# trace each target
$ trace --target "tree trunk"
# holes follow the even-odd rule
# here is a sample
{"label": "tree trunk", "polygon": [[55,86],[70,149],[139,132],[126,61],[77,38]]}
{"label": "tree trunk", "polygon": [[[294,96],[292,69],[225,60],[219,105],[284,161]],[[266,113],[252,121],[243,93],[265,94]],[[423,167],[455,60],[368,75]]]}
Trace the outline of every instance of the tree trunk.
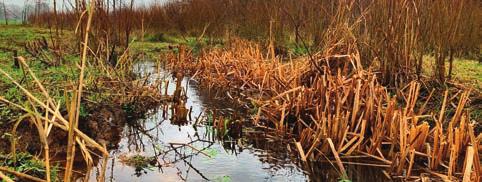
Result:
{"label": "tree trunk", "polygon": [[7,10],[6,7],[5,0],[3,0],[3,9],[4,13],[5,25],[9,25],[8,24]]}
{"label": "tree trunk", "polygon": [[20,66],[18,58],[18,54],[17,50],[13,50],[13,55],[14,53],[13,60],[14,63],[13,67],[18,69],[19,67],[20,69]]}
{"label": "tree trunk", "polygon": [[438,57],[436,59],[436,76],[438,80],[442,83],[445,83],[445,53],[439,53]]}
{"label": "tree trunk", "polygon": [[53,4],[54,16],[54,23],[53,23],[55,27],[56,33],[57,38],[59,35],[58,25],[57,8],[56,0],[53,0]]}
{"label": "tree trunk", "polygon": [[449,55],[449,64],[448,77],[449,81],[452,77],[453,64],[454,56],[454,51],[452,50],[450,50]]}
{"label": "tree trunk", "polygon": [[27,20],[27,16],[28,8],[27,6],[28,0],[25,0],[24,3],[24,8],[22,12],[22,24],[26,24]]}
{"label": "tree trunk", "polygon": [[423,53],[420,53],[418,56],[417,62],[418,60],[416,71],[417,77],[419,78],[421,77],[423,62]]}

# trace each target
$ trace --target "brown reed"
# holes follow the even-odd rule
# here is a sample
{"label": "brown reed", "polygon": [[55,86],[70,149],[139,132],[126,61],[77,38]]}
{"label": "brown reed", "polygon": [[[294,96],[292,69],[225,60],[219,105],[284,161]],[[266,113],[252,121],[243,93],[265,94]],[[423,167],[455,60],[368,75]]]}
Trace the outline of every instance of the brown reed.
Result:
{"label": "brown reed", "polygon": [[[421,83],[411,82],[401,89],[398,95],[393,95],[379,81],[376,74],[361,67],[358,54],[320,56],[318,60],[323,72],[311,66],[309,58],[284,61],[265,56],[257,44],[240,40],[234,40],[225,48],[206,51],[197,58],[187,55],[170,55],[170,67],[177,71],[184,71],[192,75],[203,85],[210,88],[222,88],[233,94],[243,95],[259,110],[252,120],[256,124],[270,126],[283,133],[293,133],[297,135],[295,143],[303,160],[322,160],[324,155],[332,153],[343,175],[343,166],[339,156],[349,156],[357,154],[367,155],[383,164],[390,164],[389,171],[393,176],[405,176],[405,180],[418,174],[413,171],[426,168],[440,177],[450,180],[463,177],[454,174],[462,173],[472,180],[480,178],[480,164],[473,165],[473,161],[478,158],[478,152],[472,151],[480,145],[481,133],[477,138],[473,128],[474,124],[465,108],[470,91],[462,91],[454,114],[447,116],[448,92],[445,93],[442,108],[437,112],[419,104]],[[459,161],[466,161],[464,166],[458,165]],[[428,161],[427,165],[419,161]]]}

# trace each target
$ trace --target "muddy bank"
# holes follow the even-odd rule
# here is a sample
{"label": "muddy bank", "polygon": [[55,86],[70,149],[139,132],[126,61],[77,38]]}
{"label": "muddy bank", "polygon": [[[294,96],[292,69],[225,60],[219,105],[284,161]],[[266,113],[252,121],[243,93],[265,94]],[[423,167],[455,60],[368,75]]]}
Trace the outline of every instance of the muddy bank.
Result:
{"label": "muddy bank", "polygon": [[[126,106],[116,105],[91,105],[87,110],[87,115],[80,118],[78,128],[94,140],[100,143],[105,143],[108,148],[116,148],[116,146],[120,140],[120,134],[125,124],[130,120],[137,120],[135,119],[141,117],[152,108],[156,107],[160,102],[148,102],[151,107],[147,107],[145,103],[141,105],[134,103],[129,104],[130,110],[126,110]],[[33,154],[37,154],[41,152],[42,147],[36,126],[26,119],[24,119],[17,128],[16,133],[17,143],[16,147],[18,152],[27,152]],[[67,132],[53,126],[48,138],[50,150],[53,156],[60,156],[65,155],[66,151],[67,141],[64,139],[67,138]],[[5,124],[3,128],[0,128],[0,132],[5,136],[0,141],[0,153],[9,153],[11,150],[11,140],[13,137],[14,132],[12,130],[14,126],[14,122],[10,124]]]}
{"label": "muddy bank", "polygon": [[[24,119],[17,127],[16,133],[12,132],[12,128],[14,127],[14,123],[9,124],[5,127],[0,129],[0,133],[4,136],[0,141],[0,167],[7,167],[41,179],[45,179],[45,165],[42,159],[44,156],[42,145],[36,126],[28,121],[28,119]],[[100,144],[105,144],[107,150],[117,149],[121,139],[121,134],[125,125],[130,121],[135,122],[137,116],[144,116],[152,107],[156,107],[159,102],[147,102],[152,105],[149,107],[142,107],[135,105],[136,108],[142,108],[142,109],[126,111],[121,105],[101,105],[89,106],[88,115],[80,118],[78,129]],[[64,175],[63,166],[65,166],[65,158],[67,155],[67,149],[68,144],[66,140],[68,133],[60,128],[53,127],[48,138],[49,154],[51,165],[57,166],[50,170],[52,178],[58,178]],[[78,149],[74,162],[74,171],[73,179],[78,178],[78,176],[85,176],[89,168],[84,160],[83,155]],[[93,151],[93,164],[96,165],[100,162],[99,158],[100,152]],[[16,139],[16,154],[14,158],[11,152],[12,142],[14,135]],[[22,181],[22,178],[15,179]]]}

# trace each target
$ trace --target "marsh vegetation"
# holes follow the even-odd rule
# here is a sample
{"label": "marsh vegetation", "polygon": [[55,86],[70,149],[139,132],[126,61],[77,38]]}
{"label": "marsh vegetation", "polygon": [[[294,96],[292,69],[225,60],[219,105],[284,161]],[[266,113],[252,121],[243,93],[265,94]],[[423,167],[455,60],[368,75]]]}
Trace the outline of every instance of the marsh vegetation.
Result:
{"label": "marsh vegetation", "polygon": [[475,0],[441,1],[406,0],[399,1],[363,0],[330,1],[326,0],[229,0],[184,0],[160,2],[141,5],[135,1],[111,0],[78,0],[69,3],[53,0],[50,4],[35,3],[35,12],[24,12],[20,21],[0,26],[0,176],[3,181],[224,181],[390,181],[481,181],[482,173],[480,156],[482,149],[482,60],[481,3]]}

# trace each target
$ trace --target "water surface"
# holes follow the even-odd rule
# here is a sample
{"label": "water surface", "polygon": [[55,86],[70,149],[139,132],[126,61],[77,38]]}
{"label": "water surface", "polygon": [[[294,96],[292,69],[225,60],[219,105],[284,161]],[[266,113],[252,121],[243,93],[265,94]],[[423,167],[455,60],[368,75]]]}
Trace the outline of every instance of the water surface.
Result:
{"label": "water surface", "polygon": [[[148,114],[147,118],[127,123],[121,134],[122,138],[116,149],[111,151],[111,155],[108,161],[106,176],[106,181],[309,181],[309,176],[299,167],[297,157],[286,152],[287,142],[269,137],[255,129],[243,128],[242,138],[232,138],[226,135],[223,140],[210,125],[206,124],[207,120],[212,120],[212,111],[223,115],[232,120],[245,120],[234,116],[237,109],[226,99],[217,97],[211,92],[199,89],[194,81],[184,77],[181,84],[186,92],[187,99],[184,106],[186,110],[190,110],[185,117],[186,121],[180,121],[174,117],[178,111],[173,110],[176,104],[165,104]],[[175,78],[169,73],[160,69],[152,62],[143,62],[135,65],[134,71],[141,75],[149,76],[149,82],[154,83],[160,80],[169,80],[168,92],[171,96],[175,91]],[[153,160],[147,168],[137,168],[125,161],[133,156],[142,156]],[[99,173],[97,168],[91,172],[90,180],[95,181]]]}

